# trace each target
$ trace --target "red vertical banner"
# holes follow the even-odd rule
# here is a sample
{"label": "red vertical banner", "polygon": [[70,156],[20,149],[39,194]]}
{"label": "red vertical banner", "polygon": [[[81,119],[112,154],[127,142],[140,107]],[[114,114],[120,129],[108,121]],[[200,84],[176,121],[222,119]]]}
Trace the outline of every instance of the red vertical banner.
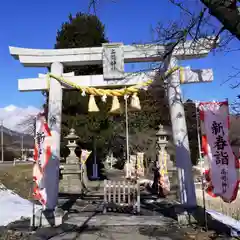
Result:
{"label": "red vertical banner", "polygon": [[205,174],[207,182],[207,186],[206,190],[211,196],[215,197],[219,196],[226,202],[231,202],[235,200],[237,195],[239,182],[238,177],[238,162],[232,150],[229,139],[229,114],[228,101],[222,102],[207,102],[199,104],[201,126],[202,136],[202,151],[209,164],[209,169],[205,171]]}
{"label": "red vertical banner", "polygon": [[45,208],[46,207],[48,203],[47,188],[48,188],[46,180],[46,167],[51,157],[51,142],[50,144],[51,135],[50,131],[46,122],[46,120],[43,114],[39,114],[36,118],[35,140],[34,155],[33,175],[34,187],[33,192],[34,198],[40,202],[44,207]]}

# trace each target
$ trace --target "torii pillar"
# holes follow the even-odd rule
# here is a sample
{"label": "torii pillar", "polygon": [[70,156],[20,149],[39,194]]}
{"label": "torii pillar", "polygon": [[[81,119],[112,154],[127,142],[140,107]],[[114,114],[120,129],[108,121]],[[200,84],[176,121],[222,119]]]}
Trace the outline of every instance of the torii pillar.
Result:
{"label": "torii pillar", "polygon": [[[51,131],[52,138],[53,140],[51,144],[52,148],[52,156],[51,161],[53,161],[55,166],[55,172],[51,171],[51,180],[52,190],[51,192],[47,193],[49,197],[50,201],[47,202],[46,208],[53,211],[57,205],[59,189],[59,170],[60,156],[60,152],[61,132],[62,109],[62,87],[60,82],[52,78],[50,80],[49,98],[48,107],[48,124]],[[59,62],[55,62],[51,64],[51,73],[58,76],[62,76],[64,69],[63,64]],[[52,176],[54,174],[56,176]]]}
{"label": "torii pillar", "polygon": [[[170,112],[173,136],[173,141],[176,148],[176,165],[178,172],[178,176],[180,192],[180,197],[181,203],[189,207],[193,207],[197,206],[195,188],[192,171],[192,164],[190,151],[189,146],[189,142],[185,116],[184,105],[182,101],[181,94],[179,70],[171,75],[166,83],[167,85],[167,92]],[[177,66],[177,59],[174,57],[169,57],[169,58],[165,65],[165,69],[170,69]]]}

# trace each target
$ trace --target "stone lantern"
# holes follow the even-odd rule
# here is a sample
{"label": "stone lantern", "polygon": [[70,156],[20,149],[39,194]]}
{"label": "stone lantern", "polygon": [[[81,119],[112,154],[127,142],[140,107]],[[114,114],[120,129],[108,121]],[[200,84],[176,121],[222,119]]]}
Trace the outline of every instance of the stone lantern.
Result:
{"label": "stone lantern", "polygon": [[157,141],[157,146],[159,150],[161,149],[165,149],[169,141],[172,134],[171,130],[169,129],[168,129],[162,125],[160,125],[159,128],[158,132],[156,133]]}
{"label": "stone lantern", "polygon": [[69,133],[65,138],[68,142],[68,144],[66,146],[69,148],[70,152],[70,153],[66,159],[66,164],[79,164],[79,158],[76,156],[75,151],[75,150],[78,145],[77,146],[76,142],[79,138],[80,137],[75,134],[75,129],[71,128]]}
{"label": "stone lantern", "polygon": [[172,133],[171,129],[168,128],[163,126],[164,125],[160,125],[159,128],[158,132],[156,134],[157,139],[156,143],[157,157],[158,161],[160,161],[159,164],[161,162],[164,155],[164,154],[167,155],[167,167],[172,167],[169,165],[171,165],[170,161],[170,157],[167,150],[167,145],[168,147],[169,143]]}
{"label": "stone lantern", "polygon": [[70,129],[70,130],[69,134],[64,138],[68,141],[67,147],[69,148],[70,152],[69,156],[66,159],[66,163],[62,165],[61,173],[62,177],[61,181],[60,179],[59,189],[61,193],[80,194],[82,193],[83,185],[82,187],[81,176],[80,160],[79,159],[74,152],[77,146],[76,142],[79,138],[75,133],[75,129]]}
{"label": "stone lantern", "polygon": [[174,200],[178,199],[178,190],[177,174],[176,169],[173,163],[170,158],[170,152],[174,150],[174,146],[172,143],[172,131],[171,127],[160,125],[159,128],[158,132],[156,134],[156,145],[157,157],[157,161],[159,161],[160,173],[162,172],[168,176],[170,183],[171,188],[169,189],[171,190],[167,197],[170,199],[174,199]]}

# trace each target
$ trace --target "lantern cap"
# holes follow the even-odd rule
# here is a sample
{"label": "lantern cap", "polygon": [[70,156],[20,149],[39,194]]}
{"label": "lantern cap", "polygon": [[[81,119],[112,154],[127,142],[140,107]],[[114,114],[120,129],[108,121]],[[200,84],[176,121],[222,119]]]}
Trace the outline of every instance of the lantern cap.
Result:
{"label": "lantern cap", "polygon": [[65,137],[65,139],[70,140],[76,140],[80,138],[78,137],[80,136],[76,135],[76,132],[74,128],[71,128],[68,135]]}
{"label": "lantern cap", "polygon": [[159,130],[157,131],[156,136],[171,136],[172,134],[171,127],[167,126],[163,126],[161,123],[159,126]]}

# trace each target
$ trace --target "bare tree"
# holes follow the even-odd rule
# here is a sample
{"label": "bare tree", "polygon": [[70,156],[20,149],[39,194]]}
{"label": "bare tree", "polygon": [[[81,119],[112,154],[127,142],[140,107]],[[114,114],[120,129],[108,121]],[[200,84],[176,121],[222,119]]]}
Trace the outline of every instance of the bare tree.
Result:
{"label": "bare tree", "polygon": [[238,5],[240,1],[238,0],[201,0],[202,3],[209,9],[209,13],[213,16],[216,17],[229,32],[240,40],[240,13]]}
{"label": "bare tree", "polygon": [[[198,0],[194,0],[190,1],[186,0],[164,0],[170,2],[179,9],[181,15],[181,19],[178,18],[172,21],[167,24],[159,23],[154,27],[152,32],[154,32],[153,36],[152,43],[168,45],[169,47],[163,59],[167,58],[177,46],[181,48],[187,40],[193,40],[192,43],[193,43],[192,48],[194,48],[199,41],[200,38],[205,38],[206,40],[203,47],[214,49],[218,48],[219,49],[225,49],[227,45],[234,37],[230,32],[224,31],[228,28],[213,23],[211,13],[206,6],[201,3],[205,1]],[[97,4],[99,4],[104,0],[89,0],[89,9],[93,9],[93,11],[96,15]],[[121,0],[115,1],[108,1],[111,2],[120,2]],[[221,0],[217,1],[221,3]]]}
{"label": "bare tree", "polygon": [[[240,14],[238,6],[239,2],[239,0],[197,0],[193,1],[181,0],[168,0],[172,3],[177,6],[183,11],[189,15],[193,16],[193,12],[196,12],[196,6],[198,6],[198,12],[200,12],[204,10],[205,16],[208,22],[208,27],[212,27],[211,21],[211,17],[214,17],[221,23],[222,27],[220,31],[221,32],[228,30],[231,35],[239,39],[240,41]],[[186,7],[189,3],[189,1],[191,5],[195,6],[195,8],[191,8]],[[201,4],[199,6],[199,3],[203,3]],[[194,11],[189,10],[194,9]],[[202,20],[204,19],[202,16]]]}
{"label": "bare tree", "polygon": [[[238,7],[240,0],[164,0],[173,4],[179,10],[181,17],[174,20],[167,24],[159,23],[152,29],[153,35],[152,43],[170,45],[169,50],[165,53],[165,57],[171,54],[173,50],[178,46],[184,45],[187,40],[192,40],[192,48],[194,48],[195,43],[199,43],[199,38],[205,38],[211,40],[212,44],[212,37],[209,39],[210,36],[214,36],[214,42],[211,46],[206,40],[203,47],[210,48],[216,52],[219,51],[225,51],[227,52],[240,50],[240,49],[232,49],[229,43],[236,38],[240,40],[240,11]],[[236,88],[240,86],[239,76],[240,78],[240,69],[234,67],[233,72],[223,83],[229,82],[231,88]],[[97,4],[100,4],[104,0],[89,0],[89,8],[92,8],[96,14]],[[240,95],[237,100],[231,105],[231,109],[236,113],[239,113],[240,107]],[[119,2],[122,0],[110,1],[108,2]],[[217,23],[214,19],[217,18]],[[154,66],[150,67],[154,69]]]}
{"label": "bare tree", "polygon": [[[203,12],[202,18],[199,18],[197,29],[202,31],[200,32],[198,31],[192,36],[207,35],[206,33],[212,33],[218,37],[221,37],[221,43],[218,47],[219,50],[227,52],[239,51],[240,48],[236,49],[232,49],[229,44],[234,38],[240,40],[240,8],[238,7],[240,0],[195,0],[193,4],[196,4],[197,1],[203,3],[196,12]],[[232,71],[229,76],[222,84],[229,83],[231,88],[234,89],[240,87],[240,68],[233,66]],[[172,3],[177,7],[181,9],[181,11],[185,12],[184,16],[188,15],[189,18],[188,21],[192,21],[189,19],[194,19],[194,13],[188,9],[194,9],[187,7],[187,0],[168,0]],[[238,95],[235,101],[231,102],[230,108],[231,112],[236,115],[240,115],[240,95]],[[219,22],[217,25],[212,23],[215,16]]]}
{"label": "bare tree", "polygon": [[31,115],[30,115],[21,122],[18,125],[19,128],[23,130],[25,134],[34,135],[35,133],[35,127],[36,117]]}
{"label": "bare tree", "polygon": [[[240,15],[239,6],[240,0],[190,0],[192,1],[186,0],[167,0],[169,1],[177,6],[188,15],[193,16],[193,12],[196,12],[197,12],[195,8],[200,9],[199,20],[203,20],[203,15],[201,14],[207,10],[208,14],[211,16],[213,16],[218,19],[218,21],[222,24],[223,28],[229,31],[229,32],[240,40]],[[90,11],[91,7],[96,14],[96,5],[104,0],[89,0],[89,9]],[[190,4],[193,5],[193,7],[194,11],[189,10],[192,9],[185,6]],[[119,0],[108,0],[111,2],[117,2],[121,0]],[[201,5],[198,4],[201,3]]]}

